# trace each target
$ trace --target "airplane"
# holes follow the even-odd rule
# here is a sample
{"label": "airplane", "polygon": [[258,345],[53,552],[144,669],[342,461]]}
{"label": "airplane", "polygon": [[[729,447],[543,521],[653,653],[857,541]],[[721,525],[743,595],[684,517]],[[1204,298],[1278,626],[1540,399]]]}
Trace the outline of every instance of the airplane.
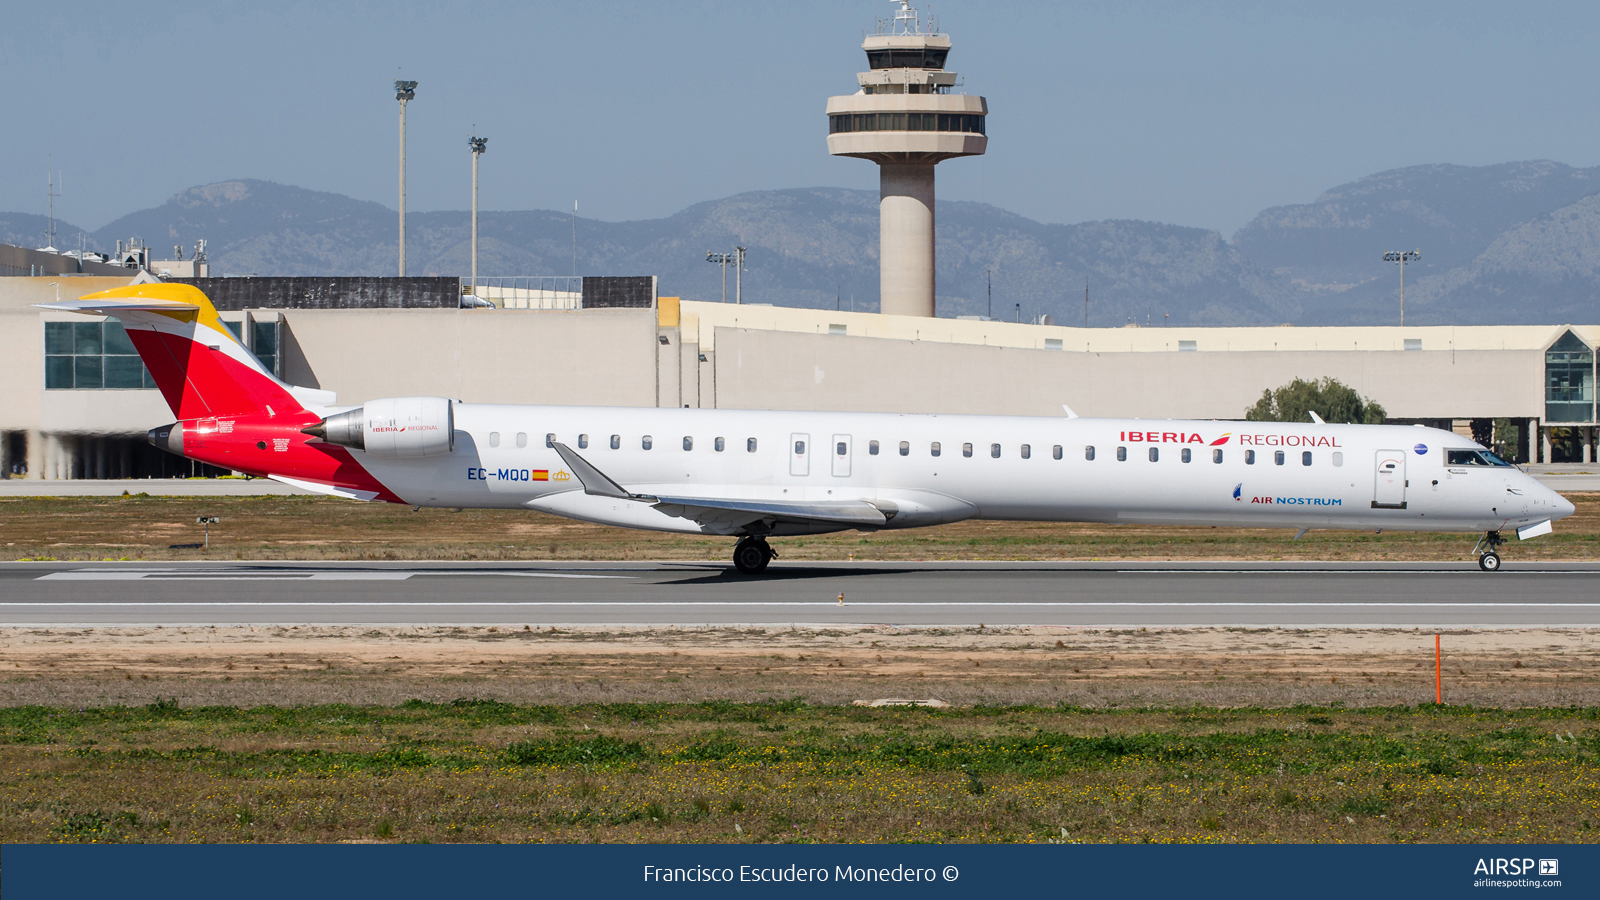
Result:
{"label": "airplane", "polygon": [[1546,534],[1575,507],[1551,489],[1467,438],[1430,427],[1313,423],[1159,420],[1047,417],[477,404],[443,397],[391,397],[340,407],[333,392],[289,385],[276,377],[228,330],[203,292],[185,283],[141,283],[38,307],[119,319],[178,421],[149,431],[152,445],[191,459],[336,497],[425,507],[529,509],[602,525],[734,537],[733,563],[740,573],[759,574],[776,555],[769,538],[845,531],[916,528],[971,519],[1288,528],[1342,529],[1484,533],[1473,551],[1483,571],[1500,570],[1504,531],[1526,539]]}

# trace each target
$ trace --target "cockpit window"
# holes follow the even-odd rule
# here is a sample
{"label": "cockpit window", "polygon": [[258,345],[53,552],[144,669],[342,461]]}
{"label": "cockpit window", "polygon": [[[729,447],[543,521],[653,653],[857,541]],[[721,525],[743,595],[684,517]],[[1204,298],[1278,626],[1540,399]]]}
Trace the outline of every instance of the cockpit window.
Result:
{"label": "cockpit window", "polygon": [[1460,450],[1446,450],[1447,466],[1491,466],[1510,467],[1511,464],[1504,461],[1491,452],[1485,451],[1460,449]]}

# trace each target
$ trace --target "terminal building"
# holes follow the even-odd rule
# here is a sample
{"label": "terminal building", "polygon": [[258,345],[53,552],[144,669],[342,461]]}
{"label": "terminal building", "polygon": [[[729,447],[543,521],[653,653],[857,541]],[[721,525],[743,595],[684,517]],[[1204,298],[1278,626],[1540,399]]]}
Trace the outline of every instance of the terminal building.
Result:
{"label": "terminal building", "polygon": [[[1265,390],[1299,378],[1336,378],[1384,407],[1391,421],[1449,427],[1526,462],[1594,462],[1596,353],[1600,325],[1457,327],[1157,327],[1088,328],[717,303],[658,296],[656,278],[586,278],[549,302],[466,296],[455,278],[187,278],[208,293],[242,342],[288,383],[338,392],[341,406],[389,396],[435,395],[473,402],[566,405],[888,411],[921,414],[1067,415],[1154,418],[1239,419]],[[33,307],[130,283],[125,273],[0,277],[0,472],[11,478],[138,478],[215,474],[146,445],[145,432],[173,418],[117,323]]]}

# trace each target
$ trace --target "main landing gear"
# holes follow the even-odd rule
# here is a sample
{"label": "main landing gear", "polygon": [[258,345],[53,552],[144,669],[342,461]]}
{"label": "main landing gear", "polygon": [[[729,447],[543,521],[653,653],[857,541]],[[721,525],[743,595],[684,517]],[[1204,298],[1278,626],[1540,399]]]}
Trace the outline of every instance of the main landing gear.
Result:
{"label": "main landing gear", "polygon": [[746,536],[738,542],[733,553],[733,562],[739,572],[748,575],[758,574],[763,571],[777,554],[769,546],[764,538]]}
{"label": "main landing gear", "polygon": [[1478,563],[1481,570],[1488,572],[1499,571],[1502,563],[1501,558],[1497,551],[1498,547],[1505,542],[1498,531],[1489,531],[1478,543],[1474,548],[1475,554],[1480,547],[1484,550],[1479,556]]}

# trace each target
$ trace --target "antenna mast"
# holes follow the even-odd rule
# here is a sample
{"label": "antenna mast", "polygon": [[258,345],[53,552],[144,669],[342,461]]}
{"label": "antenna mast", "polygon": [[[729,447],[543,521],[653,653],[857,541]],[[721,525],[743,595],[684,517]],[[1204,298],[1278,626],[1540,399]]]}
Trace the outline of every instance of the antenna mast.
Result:
{"label": "antenna mast", "polygon": [[56,183],[56,176],[53,169],[53,156],[51,169],[47,171],[47,190],[49,214],[46,247],[53,250],[56,233],[54,221],[54,200],[63,194],[56,189],[61,186]]}

